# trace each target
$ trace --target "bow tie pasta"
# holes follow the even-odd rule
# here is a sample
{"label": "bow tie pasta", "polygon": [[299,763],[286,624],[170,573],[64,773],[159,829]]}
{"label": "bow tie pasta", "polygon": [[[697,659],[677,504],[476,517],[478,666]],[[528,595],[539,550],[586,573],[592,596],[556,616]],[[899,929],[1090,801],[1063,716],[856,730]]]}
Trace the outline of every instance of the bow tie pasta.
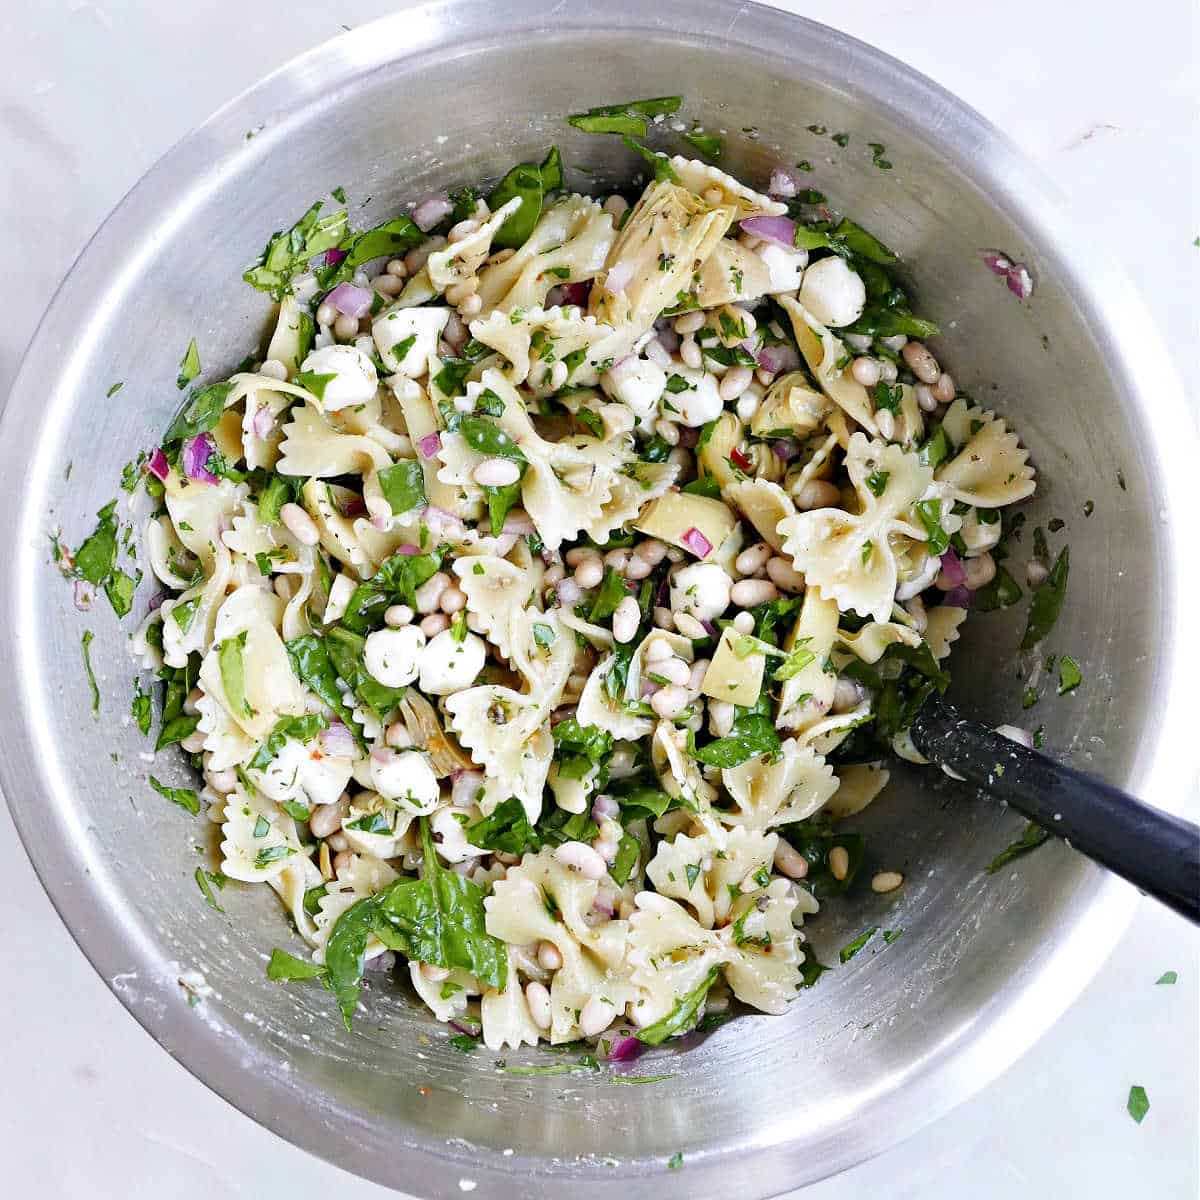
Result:
{"label": "bow tie pasta", "polygon": [[[155,751],[179,745],[201,773],[201,790],[153,782],[161,794],[219,826],[219,872],[196,873],[207,902],[220,908],[214,887],[268,883],[290,916],[305,958],[277,949],[271,978],[322,977],[348,1026],[363,1000],[364,976],[396,980],[468,1049],[479,1039],[492,1051],[590,1039],[602,1054],[629,1036],[653,1046],[693,1029],[732,1001],[779,1014],[822,973],[798,928],[823,897],[849,888],[864,859],[861,835],[846,825],[887,790],[889,753],[918,759],[906,730],[926,696],[943,689],[968,606],[1005,607],[1020,589],[1001,565],[1015,505],[1036,487],[1029,452],[1000,416],[961,397],[923,343],[937,328],[911,312],[886,246],[776,172],[769,195],[703,161],[647,151],[656,177],[629,192],[593,198],[569,190],[556,152],[517,167],[490,190],[429,197],[373,229],[351,233],[347,211],[312,208],[245,276],[279,304],[269,348],[225,381],[194,387],[153,454],[131,469],[150,577],[167,592],[137,619],[135,657],[166,682]],[[134,540],[108,505],[94,534],[65,560],[83,598],[101,586],[120,616],[133,608],[138,580],[117,565]],[[150,733],[155,710],[139,682],[132,715]],[[572,121],[612,123],[611,108]]]}

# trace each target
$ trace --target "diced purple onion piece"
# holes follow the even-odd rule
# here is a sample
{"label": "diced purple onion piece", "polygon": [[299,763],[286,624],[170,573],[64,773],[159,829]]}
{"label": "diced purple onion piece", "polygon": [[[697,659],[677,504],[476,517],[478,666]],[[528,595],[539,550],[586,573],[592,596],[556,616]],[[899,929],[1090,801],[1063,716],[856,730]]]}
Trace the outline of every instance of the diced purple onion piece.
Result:
{"label": "diced purple onion piece", "polygon": [[418,439],[417,443],[418,449],[423,457],[427,459],[433,459],[438,455],[441,449],[441,440],[439,432],[433,432]]}
{"label": "diced purple onion piece", "polygon": [[423,232],[427,232],[433,228],[445,217],[453,211],[453,205],[445,193],[438,193],[425,198],[414,207],[412,214],[413,220]]}
{"label": "diced purple onion piece", "polygon": [[169,464],[164,453],[161,448],[156,447],[151,454],[147,464],[147,471],[161,481],[165,481],[170,471]]}
{"label": "diced purple onion piece", "polygon": [[973,592],[964,585],[957,585],[945,594],[943,600],[945,606],[966,609],[970,607],[973,597]]}
{"label": "diced purple onion piece", "polygon": [[1006,276],[1013,264],[1009,258],[998,250],[982,250],[981,257],[984,265],[993,273],[999,276]]}
{"label": "diced purple onion piece", "polygon": [[785,216],[756,216],[746,218],[740,221],[741,229],[752,235],[790,249],[794,248],[796,227],[793,220]]}
{"label": "diced purple onion piece", "polygon": [[793,174],[783,167],[776,167],[771,174],[768,186],[768,193],[772,196],[786,199],[793,198],[797,192],[797,182]]}
{"label": "diced purple onion piece", "polygon": [[374,294],[371,289],[360,287],[344,281],[325,296],[325,301],[342,314],[359,320],[369,313],[374,299]]}
{"label": "diced purple onion piece", "polygon": [[1031,296],[1034,288],[1032,276],[1024,264],[1017,263],[1010,268],[1006,275],[1006,282],[1009,290],[1021,300],[1026,300]]}
{"label": "diced purple onion piece", "polygon": [[590,280],[561,284],[562,302],[567,305],[584,308],[588,303],[592,284]]}
{"label": "diced purple onion piece", "polygon": [[634,1060],[645,1052],[646,1046],[635,1037],[622,1037],[613,1039],[608,1056],[608,1060],[621,1062]]}
{"label": "diced purple onion piece", "polygon": [[948,548],[941,556],[942,571],[953,587],[957,587],[965,584],[967,578],[965,569],[959,557],[953,548]]}
{"label": "diced purple onion piece", "polygon": [[347,256],[347,251],[336,247],[332,247],[325,252],[324,259],[325,266],[335,266],[342,262]]}
{"label": "diced purple onion piece", "polygon": [[216,447],[209,433],[203,433],[183,442],[181,459],[185,475],[191,480],[212,485],[220,483],[218,477],[207,469],[207,463]]}
{"label": "diced purple onion piece", "polygon": [[713,549],[712,544],[703,533],[693,526],[681,536],[680,541],[684,546],[699,558],[705,558]]}

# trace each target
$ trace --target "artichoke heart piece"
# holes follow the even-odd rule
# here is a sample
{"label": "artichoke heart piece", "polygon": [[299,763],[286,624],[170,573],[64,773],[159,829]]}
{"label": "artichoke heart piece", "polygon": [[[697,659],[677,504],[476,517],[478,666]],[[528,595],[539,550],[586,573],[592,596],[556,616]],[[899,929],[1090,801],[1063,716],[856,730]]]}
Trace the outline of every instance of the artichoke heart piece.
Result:
{"label": "artichoke heart piece", "polygon": [[667,492],[649,505],[635,523],[635,529],[686,550],[700,560],[708,560],[721,548],[737,523],[728,506],[720,500],[688,493]]}
{"label": "artichoke heart piece", "polygon": [[761,691],[765,672],[766,658],[762,652],[755,650],[740,658],[736,650],[734,639],[740,636],[730,628],[726,627],[703,679],[700,690],[705,696],[744,707],[750,707],[756,703]]}

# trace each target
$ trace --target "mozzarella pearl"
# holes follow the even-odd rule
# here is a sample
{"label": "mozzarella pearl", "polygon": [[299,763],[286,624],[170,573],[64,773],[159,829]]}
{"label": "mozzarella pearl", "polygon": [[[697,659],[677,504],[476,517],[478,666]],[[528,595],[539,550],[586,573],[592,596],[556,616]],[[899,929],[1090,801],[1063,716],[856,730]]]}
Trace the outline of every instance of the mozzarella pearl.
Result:
{"label": "mozzarella pearl", "polygon": [[711,621],[724,613],[730,602],[732,580],[722,567],[714,563],[698,563],[681,569],[673,578],[670,591],[671,608],[676,613],[686,613],[701,621]]}
{"label": "mozzarella pearl", "polygon": [[369,674],[384,686],[396,688],[408,685],[417,678],[420,658],[426,644],[426,637],[418,626],[409,625],[398,629],[387,628],[371,633],[366,640],[364,652],[364,663]]}
{"label": "mozzarella pearl", "polygon": [[486,645],[482,638],[468,632],[461,642],[455,639],[454,631],[447,629],[436,636],[426,645],[420,656],[419,688],[429,695],[448,695],[469,687],[483,669],[486,657]]}
{"label": "mozzarella pearl", "polygon": [[330,345],[312,351],[303,361],[302,370],[306,373],[317,375],[333,375],[325,384],[321,405],[324,411],[334,411],[367,403],[375,397],[378,383],[377,371],[371,360],[354,346],[342,345]]}
{"label": "mozzarella pearl", "polygon": [[440,792],[438,781],[426,754],[415,750],[396,751],[377,747],[370,755],[371,779],[375,790],[386,799],[403,801],[415,811],[429,812],[439,802]]}
{"label": "mozzarella pearl", "polygon": [[862,279],[837,255],[818,260],[805,270],[798,298],[800,303],[822,324],[836,328],[851,324],[861,316],[866,303],[866,290]]}

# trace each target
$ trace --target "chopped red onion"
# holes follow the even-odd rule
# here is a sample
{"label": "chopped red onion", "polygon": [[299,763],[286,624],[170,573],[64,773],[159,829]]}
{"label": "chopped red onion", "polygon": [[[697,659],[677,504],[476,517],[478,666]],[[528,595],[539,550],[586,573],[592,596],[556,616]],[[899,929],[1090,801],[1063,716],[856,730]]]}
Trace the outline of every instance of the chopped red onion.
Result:
{"label": "chopped red onion", "polygon": [[156,447],[150,456],[147,465],[147,471],[161,481],[165,481],[170,471],[169,464],[164,453],[161,448]]}
{"label": "chopped red onion", "polygon": [[367,512],[367,507],[363,498],[357,495],[352,495],[343,502],[339,507],[340,514],[344,517],[349,518],[362,515]]}
{"label": "chopped red onion", "polygon": [[73,601],[77,610],[85,612],[89,610],[95,597],[96,587],[84,579],[76,579],[73,585]]}
{"label": "chopped red onion", "polygon": [[425,459],[435,459],[441,450],[441,440],[439,432],[433,432],[418,439],[417,444],[418,450]]}
{"label": "chopped red onion", "polygon": [[478,1030],[470,1028],[454,1020],[449,1020],[447,1024],[461,1034],[473,1037],[478,1036]]}
{"label": "chopped red onion", "polygon": [[639,1057],[647,1048],[637,1037],[621,1037],[613,1039],[608,1056],[609,1061],[631,1061]]}
{"label": "chopped red onion", "polygon": [[334,246],[326,251],[324,257],[324,265],[329,266],[335,266],[342,262],[347,256],[347,251]]}
{"label": "chopped red onion", "polygon": [[319,734],[319,740],[322,750],[330,757],[354,757],[355,745],[352,733],[346,725],[340,722],[335,722]]}
{"label": "chopped red onion", "polygon": [[785,216],[756,216],[740,220],[740,227],[746,232],[763,239],[791,249],[795,248],[795,221]]}
{"label": "chopped red onion", "polygon": [[659,343],[667,353],[672,354],[676,352],[679,348],[681,341],[680,335],[672,328],[668,326],[658,331],[656,336]]}
{"label": "chopped red onion", "polygon": [[753,471],[753,465],[750,460],[740,449],[735,447],[731,450],[730,457],[732,461],[738,468],[747,473]]}
{"label": "chopped red onion", "polygon": [[590,280],[561,284],[562,302],[567,305],[585,307],[588,303],[592,284]]}
{"label": "chopped red onion", "polygon": [[717,637],[719,633],[718,628],[712,620],[704,619],[700,623],[708,634],[713,637]]}
{"label": "chopped red onion", "polygon": [[438,193],[427,197],[418,203],[413,209],[412,218],[422,232],[428,232],[453,211],[453,205],[445,193]]}
{"label": "chopped red onion", "polygon": [[648,698],[656,693],[659,685],[648,679],[642,679],[640,686],[640,698],[644,700]]}
{"label": "chopped red onion", "polygon": [[789,462],[799,454],[799,445],[794,439],[786,438],[772,442],[771,447],[775,456],[784,462]]}
{"label": "chopped red onion", "polygon": [[213,485],[219,484],[219,478],[208,470],[206,465],[216,446],[208,433],[203,433],[184,442],[182,449],[181,459],[185,475],[191,480]]}
{"label": "chopped red onion", "polygon": [[148,613],[152,613],[158,610],[169,594],[165,591],[159,591],[152,596],[148,603]]}
{"label": "chopped red onion", "polygon": [[373,528],[381,532],[386,532],[390,530],[392,522],[391,513],[375,512],[370,515],[370,522]]}
{"label": "chopped red onion", "polygon": [[693,526],[681,536],[680,541],[684,546],[699,558],[705,558],[713,549],[712,544],[703,533]]}
{"label": "chopped red onion", "polygon": [[948,548],[941,556],[942,571],[953,588],[965,584],[967,578],[965,569],[959,557],[953,548]]}
{"label": "chopped red onion", "polygon": [[614,915],[615,909],[611,900],[603,890],[598,890],[592,904],[592,909],[610,918]]}
{"label": "chopped red onion", "polygon": [[1013,264],[1004,254],[997,250],[985,250],[981,252],[981,257],[984,264],[991,272],[999,276],[1006,276]]}
{"label": "chopped red onion", "polygon": [[535,533],[537,528],[530,517],[513,512],[507,516],[502,529],[502,533],[524,535]]}
{"label": "chopped red onion", "polygon": [[797,190],[797,182],[793,174],[782,167],[776,167],[771,174],[768,186],[768,193],[772,196],[788,199],[795,197]]}
{"label": "chopped red onion", "polygon": [[698,443],[700,432],[699,428],[688,426],[680,426],[678,445],[683,448],[690,449]]}
{"label": "chopped red onion", "polygon": [[1026,266],[1018,263],[1011,267],[1006,276],[1006,282],[1009,290],[1021,300],[1028,299],[1033,291],[1034,285],[1032,277]]}
{"label": "chopped red onion", "polygon": [[957,585],[945,594],[943,600],[945,606],[966,609],[970,607],[974,592],[962,585]]}
{"label": "chopped red onion", "polygon": [[265,440],[271,433],[274,427],[274,418],[270,410],[265,404],[256,409],[251,424],[254,435],[260,439]]}
{"label": "chopped red onion", "polygon": [[632,264],[624,261],[615,264],[608,270],[604,283],[605,288],[610,292],[616,294],[623,293],[626,286],[632,281],[634,274],[634,268]]}
{"label": "chopped red onion", "polygon": [[370,289],[358,287],[351,283],[345,282],[338,285],[325,297],[325,301],[342,314],[359,320],[369,313],[374,299],[374,294]]}
{"label": "chopped red onion", "polygon": [[423,553],[419,546],[410,543],[406,543],[399,546],[395,549],[394,553],[406,556],[417,556]]}
{"label": "chopped red onion", "polygon": [[431,529],[438,530],[454,527],[461,527],[463,523],[456,515],[438,507],[430,506],[424,510],[424,519]]}
{"label": "chopped red onion", "polygon": [[620,810],[618,802],[610,795],[606,793],[601,793],[596,797],[592,807],[592,816],[598,823],[603,819],[614,819],[618,817]]}

